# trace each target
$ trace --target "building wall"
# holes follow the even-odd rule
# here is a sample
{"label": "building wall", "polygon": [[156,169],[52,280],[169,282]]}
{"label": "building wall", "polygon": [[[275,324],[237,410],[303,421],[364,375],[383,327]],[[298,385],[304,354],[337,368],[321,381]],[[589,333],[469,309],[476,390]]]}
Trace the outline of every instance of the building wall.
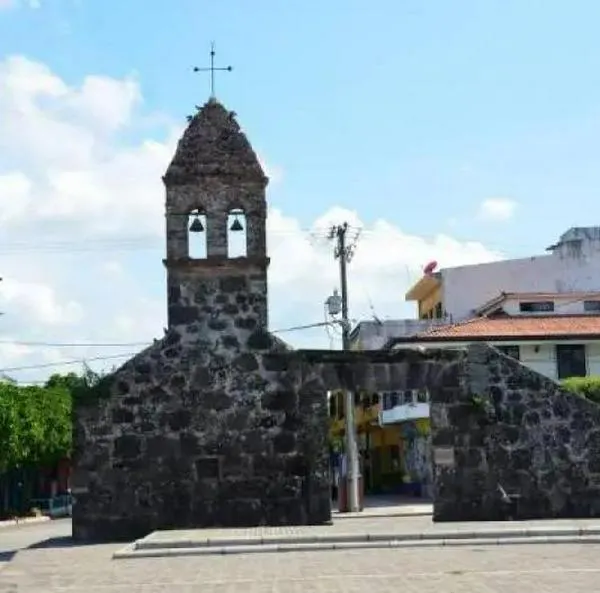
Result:
{"label": "building wall", "polygon": [[441,285],[438,285],[424,298],[418,302],[418,315],[421,319],[426,317],[435,318],[435,308],[442,300],[443,294]]}
{"label": "building wall", "polygon": [[[558,379],[556,352],[556,342],[549,341],[539,342],[512,342],[508,341],[489,342],[490,345],[499,347],[504,346],[518,345],[520,352],[520,363],[526,366],[537,373],[554,380]],[[586,345],[586,358],[587,374],[590,376],[600,376],[600,342],[583,342],[573,341],[571,342],[559,342],[562,344],[571,343],[575,344],[582,343]],[[450,344],[429,344],[423,343],[420,345],[426,348],[435,347],[435,348],[442,347],[450,349],[468,346],[467,342],[461,343],[455,342]]]}
{"label": "building wall", "polygon": [[540,344],[522,344],[520,347],[520,362],[536,372],[552,379],[557,379],[557,371],[555,349],[554,343],[542,343]]}
{"label": "building wall", "polygon": [[428,330],[434,327],[445,324],[443,320],[439,320],[433,319],[429,320],[415,319],[401,319],[397,320],[386,320],[378,322],[374,321],[361,321],[352,333],[351,338],[351,349],[356,350],[381,350],[390,339],[411,336]]}
{"label": "building wall", "polygon": [[[594,299],[598,297],[573,296],[556,294],[552,294],[547,296],[532,298],[512,299],[508,299],[501,304],[502,309],[509,315],[513,316],[524,315],[530,316],[537,315],[569,315],[590,313],[585,311],[584,306],[584,301]],[[539,313],[521,312],[519,304],[524,301],[548,301],[554,303],[554,312]],[[600,289],[600,280],[599,280],[596,291]]]}
{"label": "building wall", "polygon": [[265,334],[255,334],[240,352],[239,345],[231,343],[215,351],[185,340],[173,329],[164,339],[145,350],[104,381],[102,389],[75,407],[73,492],[77,500],[73,513],[73,538],[82,541],[130,541],[157,529],[221,526],[226,527],[323,523],[331,519],[327,438],[328,420],[326,392],[312,389],[303,390],[303,370],[301,362],[293,358],[274,358],[270,352],[282,351],[281,343]]}
{"label": "building wall", "polygon": [[564,247],[548,255],[451,268],[441,270],[443,289],[443,303],[448,314],[456,321],[472,316],[472,312],[486,302],[496,297],[502,292],[538,292],[545,293],[600,291],[600,242],[594,237],[580,249],[569,249]]}
{"label": "building wall", "polygon": [[[523,344],[520,346],[521,362],[528,367],[537,372],[556,381],[557,377],[556,343],[547,342],[538,344]],[[596,342],[586,343],[586,362],[588,375],[600,375],[600,343]]]}
{"label": "building wall", "polygon": [[519,520],[538,518],[583,518],[600,516],[600,406],[563,390],[559,386],[508,357],[502,356],[483,344],[470,346],[466,360],[459,361],[447,371],[443,389],[431,390],[431,417],[435,483],[434,521],[500,520],[509,518],[500,496],[500,485],[506,493],[521,496],[512,517]]}

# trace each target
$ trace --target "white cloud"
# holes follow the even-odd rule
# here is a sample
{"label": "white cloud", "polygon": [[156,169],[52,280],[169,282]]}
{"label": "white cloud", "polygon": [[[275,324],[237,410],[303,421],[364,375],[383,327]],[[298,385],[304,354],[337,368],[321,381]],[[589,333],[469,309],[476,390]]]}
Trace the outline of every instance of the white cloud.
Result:
{"label": "white cloud", "polygon": [[59,300],[53,288],[33,281],[25,282],[9,278],[5,278],[0,284],[0,305],[3,309],[10,308],[14,311],[20,311],[23,317],[31,323],[38,323],[42,325],[51,327],[79,323],[83,321],[83,308],[81,304],[73,300],[63,301]]}
{"label": "white cloud", "polygon": [[506,198],[489,198],[480,203],[478,214],[480,219],[488,221],[504,221],[509,220],[513,216],[517,206],[517,203],[513,200]]}
{"label": "white cloud", "polygon": [[[132,76],[122,80],[92,75],[72,87],[45,66],[18,56],[0,62],[0,195],[8,197],[0,212],[0,304],[2,333],[23,341],[104,343],[125,342],[148,342],[161,335],[166,316],[164,274],[160,261],[163,255],[164,191],[161,177],[172,155],[181,128],[163,114],[145,113],[139,84]],[[351,225],[351,239],[362,228],[355,255],[349,267],[351,317],[358,319],[371,315],[371,304],[380,318],[413,315],[412,307],[402,302],[405,290],[420,276],[423,265],[435,258],[441,266],[479,262],[499,257],[479,244],[461,242],[442,234],[429,238],[407,234],[383,218],[365,226],[359,214],[334,205],[315,220],[308,234],[292,212],[271,209],[268,219],[270,266],[270,317],[272,329],[323,321],[325,299],[338,284],[338,265],[325,232],[331,224],[346,221]],[[14,366],[77,359],[131,352],[135,347],[23,348],[0,348],[0,370]],[[324,347],[328,344],[324,329],[281,335],[295,345]],[[11,373],[19,380],[40,379],[57,370],[72,370],[71,366]],[[283,171],[267,159],[260,158],[273,183],[282,182]],[[85,249],[89,245],[107,246],[111,242],[125,250],[109,254]],[[159,134],[140,133],[150,121]],[[39,247],[64,242],[63,247]],[[77,247],[70,253],[65,244]],[[134,138],[124,144],[120,138]],[[1,248],[17,244],[18,249]]]}

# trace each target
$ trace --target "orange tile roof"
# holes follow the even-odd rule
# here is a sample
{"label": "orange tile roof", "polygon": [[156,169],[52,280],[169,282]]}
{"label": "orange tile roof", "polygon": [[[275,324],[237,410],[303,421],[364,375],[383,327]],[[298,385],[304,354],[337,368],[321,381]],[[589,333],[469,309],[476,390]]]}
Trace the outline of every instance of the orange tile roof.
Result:
{"label": "orange tile roof", "polygon": [[455,339],[460,340],[479,339],[518,338],[531,339],[536,337],[545,338],[554,337],[566,339],[587,336],[593,336],[600,339],[600,315],[566,315],[538,316],[520,316],[491,318],[481,317],[468,320],[464,322],[433,328],[416,336],[416,340],[421,339],[428,341]]}

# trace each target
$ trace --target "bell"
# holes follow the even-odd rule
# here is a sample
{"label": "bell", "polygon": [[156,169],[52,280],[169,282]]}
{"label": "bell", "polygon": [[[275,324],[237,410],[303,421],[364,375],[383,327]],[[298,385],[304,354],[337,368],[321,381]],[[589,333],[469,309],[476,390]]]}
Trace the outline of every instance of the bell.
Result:
{"label": "bell", "polygon": [[242,225],[237,217],[236,217],[232,224],[230,228],[230,231],[235,232],[243,231],[244,230]]}
{"label": "bell", "polygon": [[204,227],[199,217],[196,216],[192,222],[189,228],[189,231],[195,233],[200,233],[204,231]]}

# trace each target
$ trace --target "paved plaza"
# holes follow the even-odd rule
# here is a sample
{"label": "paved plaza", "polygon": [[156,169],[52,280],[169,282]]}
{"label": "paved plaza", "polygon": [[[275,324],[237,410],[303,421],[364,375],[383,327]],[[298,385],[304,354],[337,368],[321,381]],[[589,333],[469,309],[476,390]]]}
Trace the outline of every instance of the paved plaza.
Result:
{"label": "paved plaza", "polygon": [[67,520],[33,527],[8,528],[0,531],[0,558],[13,558],[0,565],[0,592],[39,593],[126,593],[188,592],[219,593],[310,593],[357,592],[372,589],[378,593],[394,592],[417,593],[439,592],[450,593],[530,593],[577,593],[598,590],[600,546],[588,544],[435,548],[413,549],[336,551],[122,560],[112,560],[112,555],[121,545],[72,546],[68,536],[70,525]]}

